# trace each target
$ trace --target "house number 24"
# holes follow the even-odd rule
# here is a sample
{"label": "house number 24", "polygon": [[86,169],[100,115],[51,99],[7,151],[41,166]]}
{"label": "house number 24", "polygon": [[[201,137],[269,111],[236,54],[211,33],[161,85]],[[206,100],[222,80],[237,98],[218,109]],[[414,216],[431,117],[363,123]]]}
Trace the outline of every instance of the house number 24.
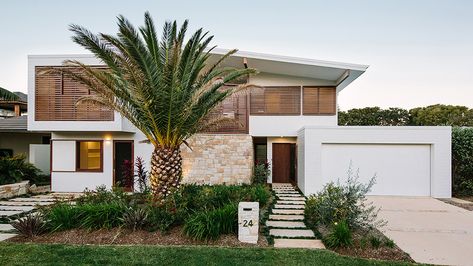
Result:
{"label": "house number 24", "polygon": [[251,220],[243,220],[243,227],[252,227],[253,225],[253,221]]}

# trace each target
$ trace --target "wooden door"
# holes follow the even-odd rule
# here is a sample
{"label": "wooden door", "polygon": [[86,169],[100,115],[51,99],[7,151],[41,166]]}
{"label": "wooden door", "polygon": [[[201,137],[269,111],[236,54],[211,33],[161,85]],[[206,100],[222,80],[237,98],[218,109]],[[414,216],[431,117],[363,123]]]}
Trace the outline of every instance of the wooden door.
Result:
{"label": "wooden door", "polygon": [[295,179],[295,144],[285,143],[273,143],[272,148],[272,183],[292,183]]}

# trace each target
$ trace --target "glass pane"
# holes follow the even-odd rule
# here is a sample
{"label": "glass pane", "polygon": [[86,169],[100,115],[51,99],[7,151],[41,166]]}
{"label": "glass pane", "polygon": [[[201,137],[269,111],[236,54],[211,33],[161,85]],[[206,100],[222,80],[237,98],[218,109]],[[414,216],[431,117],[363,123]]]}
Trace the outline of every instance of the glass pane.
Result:
{"label": "glass pane", "polygon": [[91,142],[80,142],[79,149],[79,168],[83,170],[99,170],[101,165],[101,142],[93,141],[89,141]]}

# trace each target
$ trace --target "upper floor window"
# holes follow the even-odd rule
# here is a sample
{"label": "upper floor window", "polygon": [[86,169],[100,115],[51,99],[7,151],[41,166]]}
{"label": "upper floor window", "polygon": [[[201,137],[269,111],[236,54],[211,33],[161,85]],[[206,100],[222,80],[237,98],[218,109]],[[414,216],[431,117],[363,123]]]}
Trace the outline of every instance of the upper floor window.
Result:
{"label": "upper floor window", "polygon": [[303,87],[303,115],[336,115],[336,89],[333,87]]}
{"label": "upper floor window", "polygon": [[251,89],[250,94],[250,115],[300,115],[300,111],[301,93],[300,87],[267,87],[263,88],[257,88]]}
{"label": "upper floor window", "polygon": [[91,94],[91,91],[83,84],[74,80],[69,76],[63,74],[46,72],[49,67],[36,67],[35,72],[35,121],[113,121],[114,118],[113,111],[106,107],[87,103],[77,105],[77,100],[84,96]]}
{"label": "upper floor window", "polygon": [[94,171],[101,172],[103,165],[103,152],[102,141],[77,141],[76,146],[76,165],[77,171]]}

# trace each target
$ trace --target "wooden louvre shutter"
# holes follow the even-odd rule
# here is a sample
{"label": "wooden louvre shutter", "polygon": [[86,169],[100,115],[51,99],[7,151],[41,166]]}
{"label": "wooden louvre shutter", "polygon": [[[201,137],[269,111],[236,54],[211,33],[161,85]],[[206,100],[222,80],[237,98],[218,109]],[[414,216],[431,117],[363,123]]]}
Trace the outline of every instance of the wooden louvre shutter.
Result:
{"label": "wooden louvre shutter", "polygon": [[91,94],[90,90],[83,84],[72,79],[71,77],[64,74],[47,72],[50,67],[36,67],[35,72],[35,121],[113,121],[114,117],[113,111],[108,108],[94,104],[86,103],[78,105],[75,103],[82,97]]}
{"label": "wooden louvre shutter", "polygon": [[303,115],[334,115],[336,112],[336,89],[332,87],[303,87]]}
{"label": "wooden louvre shutter", "polygon": [[300,115],[300,101],[301,96],[300,87],[267,87],[263,88],[258,88],[251,92],[250,97],[250,113],[253,115]]}

